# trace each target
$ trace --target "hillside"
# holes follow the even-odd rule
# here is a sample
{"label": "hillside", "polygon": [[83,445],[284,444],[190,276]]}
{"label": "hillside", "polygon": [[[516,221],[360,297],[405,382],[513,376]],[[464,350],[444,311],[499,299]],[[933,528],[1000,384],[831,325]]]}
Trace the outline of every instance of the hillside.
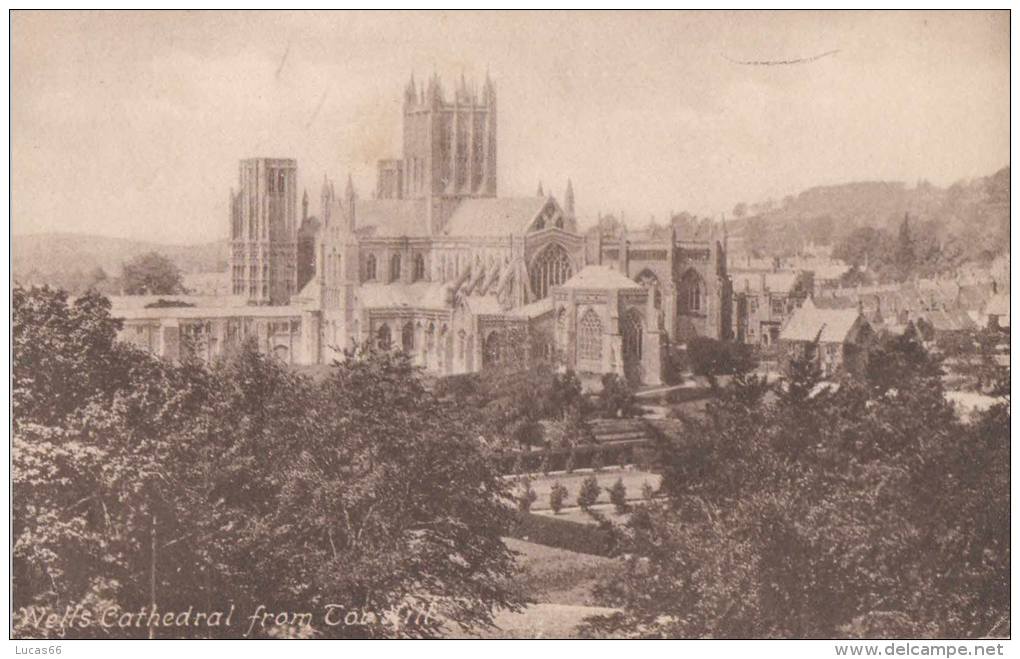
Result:
{"label": "hillside", "polygon": [[39,233],[12,236],[12,276],[15,281],[26,283],[47,283],[60,285],[101,267],[109,277],[119,277],[123,263],[140,254],[155,251],[173,260],[184,273],[198,272],[225,271],[227,266],[227,243],[223,241],[191,245],[171,245],[84,234],[56,233]]}
{"label": "hillside", "polygon": [[859,182],[811,188],[797,195],[788,197],[778,204],[756,204],[751,206],[750,215],[730,222],[731,248],[768,254],[780,254],[797,249],[809,241],[818,244],[836,244],[857,228],[870,227],[894,231],[908,212],[912,222],[935,234],[934,238],[940,243],[955,239],[968,245],[968,259],[987,258],[1008,249],[1009,223],[1009,166],[991,176],[958,182],[944,189],[923,181],[911,187],[899,182]]}

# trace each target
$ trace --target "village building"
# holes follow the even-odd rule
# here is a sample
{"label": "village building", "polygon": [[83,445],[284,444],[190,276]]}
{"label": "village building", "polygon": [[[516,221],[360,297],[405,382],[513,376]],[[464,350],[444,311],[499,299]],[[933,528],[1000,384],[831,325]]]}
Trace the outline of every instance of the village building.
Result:
{"label": "village building", "polygon": [[862,374],[867,365],[868,353],[875,333],[860,309],[829,309],[816,307],[810,297],[794,313],[780,333],[779,341],[784,367],[788,369],[791,359],[808,359],[815,363],[823,377],[830,378],[846,373],[857,376]]}

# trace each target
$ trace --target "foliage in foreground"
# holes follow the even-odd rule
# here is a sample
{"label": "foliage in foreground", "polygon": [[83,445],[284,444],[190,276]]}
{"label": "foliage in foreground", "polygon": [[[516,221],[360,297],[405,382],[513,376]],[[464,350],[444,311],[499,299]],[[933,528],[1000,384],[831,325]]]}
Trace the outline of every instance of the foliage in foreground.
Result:
{"label": "foliage in foreground", "polygon": [[627,567],[602,582],[598,596],[624,611],[590,620],[586,632],[591,635],[682,638],[977,637],[1007,633],[1010,608],[1009,395],[1008,372],[999,381],[1000,402],[971,425],[961,424],[944,398],[938,367],[912,335],[886,341],[865,381],[819,390],[817,375],[803,364],[773,396],[759,379],[741,377],[682,438],[665,444],[662,490],[669,500],[637,508],[622,540]]}
{"label": "foliage in foreground", "polygon": [[[320,382],[295,374],[249,347],[217,366],[160,361],[114,340],[118,327],[104,298],[90,294],[70,303],[61,291],[13,289],[13,601],[16,636],[43,637],[63,632],[33,625],[30,610],[62,613],[79,605],[99,615],[111,607],[135,613],[155,600],[160,611],[225,610],[232,604],[246,616],[263,603],[273,611],[313,612],[314,631],[255,625],[250,635],[308,634],[347,637],[434,636],[443,624],[486,625],[497,607],[515,608],[521,603],[511,585],[514,558],[500,540],[514,520],[506,488],[479,447],[477,427],[454,407],[428,393],[403,355],[371,352],[353,354]],[[248,626],[235,620],[233,627],[159,629],[157,636],[241,636]],[[71,637],[148,635],[147,627],[107,629],[94,625],[66,631]],[[359,624],[323,627],[322,614],[330,604],[359,613]],[[416,625],[395,626],[385,613],[430,610],[432,615]]]}

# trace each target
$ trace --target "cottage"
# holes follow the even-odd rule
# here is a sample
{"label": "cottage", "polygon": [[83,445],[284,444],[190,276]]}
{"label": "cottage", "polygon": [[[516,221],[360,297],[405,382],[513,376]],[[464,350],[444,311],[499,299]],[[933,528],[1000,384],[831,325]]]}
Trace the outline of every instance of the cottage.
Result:
{"label": "cottage", "polygon": [[791,359],[808,357],[814,360],[824,376],[829,377],[842,373],[860,374],[866,366],[869,346],[874,335],[873,330],[860,309],[824,309],[816,307],[810,297],[791,317],[782,330],[779,338],[784,363],[788,366]]}

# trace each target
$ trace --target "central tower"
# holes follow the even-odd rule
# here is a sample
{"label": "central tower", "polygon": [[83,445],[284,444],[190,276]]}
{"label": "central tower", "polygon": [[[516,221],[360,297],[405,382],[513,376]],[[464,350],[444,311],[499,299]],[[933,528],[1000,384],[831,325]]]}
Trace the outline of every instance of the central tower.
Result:
{"label": "central tower", "polygon": [[469,88],[462,76],[451,100],[447,100],[439,78],[434,74],[425,86],[417,85],[412,75],[405,90],[403,108],[403,159],[379,160],[376,197],[380,199],[397,199],[495,197],[497,174],[496,97],[493,84],[487,75],[480,94],[473,87]]}

